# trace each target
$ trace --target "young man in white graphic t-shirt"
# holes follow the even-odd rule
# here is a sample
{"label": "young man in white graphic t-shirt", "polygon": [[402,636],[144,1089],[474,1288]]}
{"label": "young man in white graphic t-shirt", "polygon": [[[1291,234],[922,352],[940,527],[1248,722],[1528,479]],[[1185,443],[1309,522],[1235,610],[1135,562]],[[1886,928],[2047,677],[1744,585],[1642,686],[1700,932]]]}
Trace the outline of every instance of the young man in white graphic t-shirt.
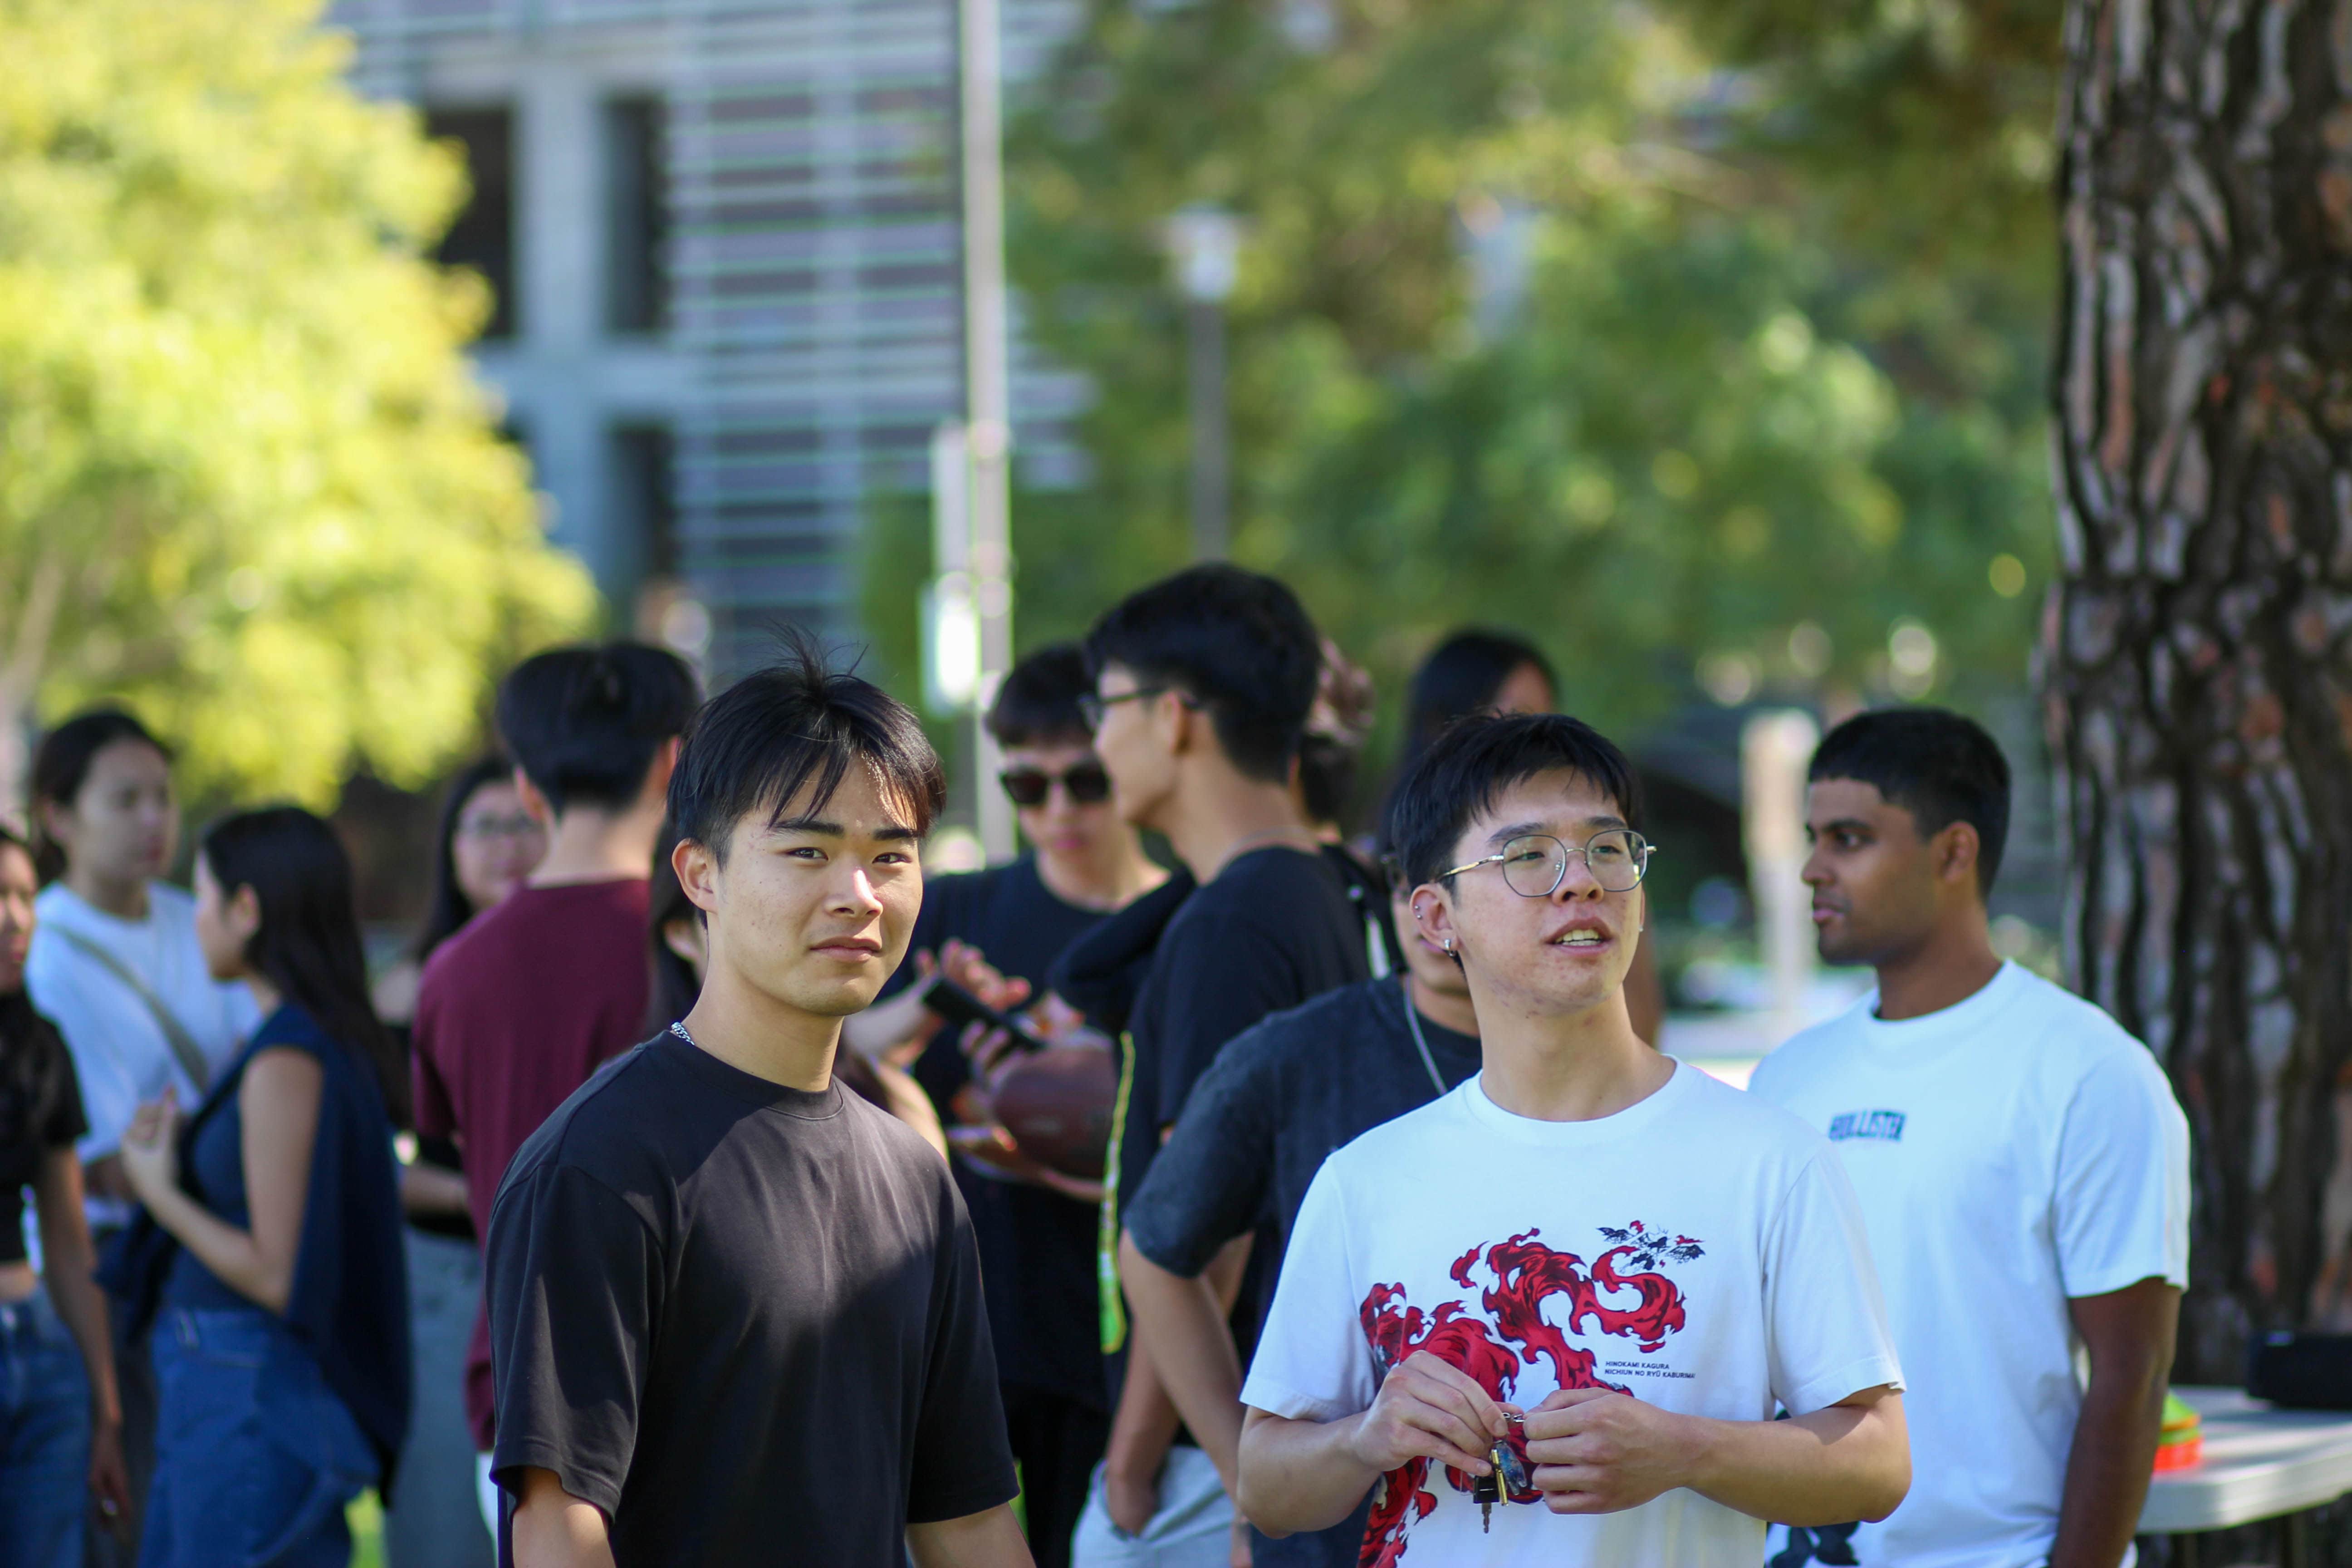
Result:
{"label": "young man in white graphic t-shirt", "polygon": [[1372,1494],[1363,1563],[1754,1567],[1769,1518],[1822,1522],[1887,1515],[1909,1484],[1898,1370],[1853,1193],[1829,1144],[1793,1118],[1654,1053],[1633,1033],[1622,988],[1643,921],[1644,845],[1631,766],[1613,745],[1572,718],[1528,715],[1465,721],[1433,744],[1400,785],[1390,823],[1422,932],[1461,963],[1482,1030],[1484,1071],[1440,1100],[1361,1136],[1327,1159],[1302,1205],[1245,1385],[1240,1504],[1263,1531],[1326,1529]]}
{"label": "young man in white graphic t-shirt", "polygon": [[[1985,1568],[2111,1568],[2128,1558],[2156,1449],[2188,1257],[2189,1134],[2186,1121],[2151,1054],[2096,1007],[1995,956],[1984,903],[1999,866],[2009,816],[2010,769],[1990,735],[1958,714],[1911,708],[1858,715],[1826,736],[1811,764],[1807,820],[1814,847],[1805,870],[1823,959],[1875,966],[1879,988],[1843,1016],[1794,1037],[1759,1065],[1751,1088],[1829,1135],[1857,1187],[1912,1391],[1907,1404],[1918,1484],[1885,1523],[1776,1534],[1775,1568],[1822,1563]],[[2088,1365],[2088,1389],[2077,1380],[2077,1349]]]}

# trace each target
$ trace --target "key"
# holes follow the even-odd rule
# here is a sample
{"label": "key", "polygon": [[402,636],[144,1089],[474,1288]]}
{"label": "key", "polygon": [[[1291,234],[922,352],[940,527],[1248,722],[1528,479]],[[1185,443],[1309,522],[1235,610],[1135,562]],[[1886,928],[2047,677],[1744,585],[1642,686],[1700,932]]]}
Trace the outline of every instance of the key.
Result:
{"label": "key", "polygon": [[1473,1500],[1482,1508],[1482,1533],[1490,1533],[1492,1510],[1496,1501],[1501,1500],[1502,1457],[1501,1445],[1491,1447],[1488,1458],[1491,1468],[1489,1473],[1474,1479]]}

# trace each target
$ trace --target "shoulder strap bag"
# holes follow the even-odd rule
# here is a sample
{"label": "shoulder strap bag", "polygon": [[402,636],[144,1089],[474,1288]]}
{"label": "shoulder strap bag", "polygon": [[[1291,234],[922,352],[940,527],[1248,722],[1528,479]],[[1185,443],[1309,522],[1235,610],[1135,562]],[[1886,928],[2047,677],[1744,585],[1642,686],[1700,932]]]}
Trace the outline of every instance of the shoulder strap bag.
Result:
{"label": "shoulder strap bag", "polygon": [[147,1008],[180,1066],[194,1086],[200,1099],[210,1090],[210,1068],[198,1044],[143,979],[104,946],[64,926],[52,923],[47,928],[80,953],[97,963],[121,983]]}

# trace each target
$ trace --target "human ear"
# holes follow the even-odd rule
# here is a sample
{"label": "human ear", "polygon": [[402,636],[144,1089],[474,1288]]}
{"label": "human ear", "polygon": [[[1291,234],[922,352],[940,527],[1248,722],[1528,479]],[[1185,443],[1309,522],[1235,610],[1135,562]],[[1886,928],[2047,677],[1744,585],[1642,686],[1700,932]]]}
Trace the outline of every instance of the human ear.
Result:
{"label": "human ear", "polygon": [[710,847],[696,840],[681,838],[671,852],[671,868],[689,901],[707,914],[715,910],[719,900],[718,859]]}
{"label": "human ear", "polygon": [[1431,882],[1415,887],[1410,896],[1416,931],[1425,940],[1449,953],[1455,952],[1458,943],[1448,893],[1439,883]]}
{"label": "human ear", "polygon": [[262,921],[257,895],[250,884],[241,885],[228,897],[224,907],[226,927],[236,938],[239,950],[243,951],[258,932]]}
{"label": "human ear", "polygon": [[1981,849],[1980,837],[1973,824],[1959,821],[1949,825],[1937,835],[1934,849],[1934,865],[1937,879],[1948,881],[1968,881],[1973,885]]}

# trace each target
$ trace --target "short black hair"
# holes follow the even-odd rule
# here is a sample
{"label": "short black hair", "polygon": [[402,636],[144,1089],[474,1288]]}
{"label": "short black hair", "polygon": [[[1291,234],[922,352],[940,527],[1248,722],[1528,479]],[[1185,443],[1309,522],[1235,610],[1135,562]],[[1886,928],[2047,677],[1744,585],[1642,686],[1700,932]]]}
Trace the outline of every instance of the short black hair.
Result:
{"label": "short black hair", "polygon": [[1980,841],[1977,863],[1979,894],[1990,896],[2002,858],[2011,815],[2011,769],[1999,745],[1980,725],[1958,713],[1930,707],[1898,707],[1864,712],[1839,724],[1821,742],[1809,765],[1808,782],[1844,779],[1873,784],[1885,801],[1910,812],[1923,838],[1963,820],[1974,827]]}
{"label": "short black hair", "polygon": [[1408,888],[1436,880],[1470,823],[1511,787],[1549,771],[1566,770],[1583,775],[1612,801],[1630,826],[1639,830],[1643,816],[1638,776],[1623,752],[1583,721],[1560,714],[1473,715],[1444,730],[1416,758],[1391,797],[1388,827],[1390,849]]}
{"label": "short black hair", "polygon": [[1296,595],[1279,580],[1225,563],[1195,566],[1132,594],[1103,616],[1087,637],[1085,647],[1089,679],[1115,662],[1146,681],[1177,688],[1209,713],[1217,738],[1231,763],[1244,775],[1266,782],[1286,783],[1316,695],[1322,652],[1315,626]]}
{"label": "short black hair", "polygon": [[575,804],[615,808],[634,801],[663,744],[682,732],[698,702],[697,682],[689,666],[667,650],[628,640],[551,649],[527,659],[506,677],[496,698],[498,732],[521,772],[559,813]]}
{"label": "short black hair", "polygon": [[985,717],[986,729],[1001,747],[1058,743],[1089,744],[1092,738],[1079,706],[1080,699],[1094,689],[1082,647],[1074,643],[1059,643],[1037,649],[1017,662],[1004,679]]}
{"label": "short black hair", "polygon": [[707,702],[688,726],[667,802],[678,837],[704,845],[723,859],[735,824],[755,811],[777,816],[813,785],[808,809],[821,810],[854,765],[864,765],[909,815],[914,831],[926,833],[946,804],[946,774],[915,713],[881,689],[846,670],[833,669],[823,645],[804,631],[789,628],[780,635],[783,653],[777,662],[742,679]]}

